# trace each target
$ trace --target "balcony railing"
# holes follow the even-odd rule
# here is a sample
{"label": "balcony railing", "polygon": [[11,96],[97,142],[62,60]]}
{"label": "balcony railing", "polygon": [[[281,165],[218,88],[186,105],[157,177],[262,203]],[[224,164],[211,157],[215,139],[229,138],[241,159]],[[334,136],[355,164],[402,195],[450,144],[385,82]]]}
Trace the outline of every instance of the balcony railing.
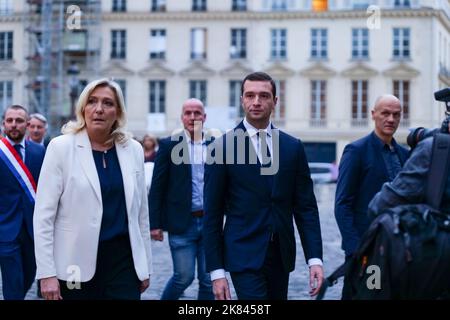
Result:
{"label": "balcony railing", "polygon": [[403,128],[409,128],[410,126],[410,120],[408,119],[401,119],[400,122],[399,126]]}
{"label": "balcony railing", "polygon": [[190,56],[191,58],[191,60],[206,60],[207,54],[206,56],[206,52],[191,52]]}
{"label": "balcony railing", "polygon": [[327,120],[325,119],[310,119],[309,121],[310,127],[318,127],[323,128],[327,126]]}
{"label": "balcony railing", "polygon": [[351,121],[351,126],[354,127],[359,128],[363,128],[368,127],[368,119],[366,118],[352,118]]}

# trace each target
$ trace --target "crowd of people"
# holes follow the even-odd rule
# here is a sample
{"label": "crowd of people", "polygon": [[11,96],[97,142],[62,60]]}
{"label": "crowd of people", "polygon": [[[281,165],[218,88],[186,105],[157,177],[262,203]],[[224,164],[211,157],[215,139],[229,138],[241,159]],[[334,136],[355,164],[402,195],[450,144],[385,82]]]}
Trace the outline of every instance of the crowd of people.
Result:
{"label": "crowd of people", "polygon": [[[39,280],[42,297],[47,300],[72,299],[137,299],[149,287],[152,271],[151,240],[162,242],[167,231],[174,272],[166,284],[161,300],[177,300],[198,275],[198,300],[232,299],[225,272],[229,273],[239,300],[287,299],[289,275],[295,268],[295,226],[299,234],[309,272],[310,294],[315,297],[323,281],[322,241],[318,209],[303,144],[300,140],[276,128],[270,120],[278,101],[275,81],[266,73],[255,71],[242,80],[241,102],[245,117],[234,129],[219,137],[203,128],[207,118],[203,102],[192,97],[182,104],[180,118],[183,128],[166,139],[145,135],[139,144],[126,129],[126,110],[120,86],[112,80],[101,79],[90,82],[81,93],[76,106],[76,119],[63,126],[61,135],[50,140],[46,134],[47,120],[40,114],[28,114],[26,107],[15,105],[7,107],[2,117],[3,136],[0,141],[0,260],[4,299],[22,300],[35,279]],[[335,215],[342,237],[342,247],[348,260],[352,256],[371,221],[367,211],[372,197],[377,205],[387,196],[405,201],[403,179],[415,175],[407,161],[408,151],[393,138],[401,118],[401,103],[394,95],[385,94],[376,99],[372,112],[374,130],[366,136],[346,146],[340,162],[336,191]],[[348,283],[344,282],[342,299],[352,299]],[[402,173],[404,163],[413,172]]]}

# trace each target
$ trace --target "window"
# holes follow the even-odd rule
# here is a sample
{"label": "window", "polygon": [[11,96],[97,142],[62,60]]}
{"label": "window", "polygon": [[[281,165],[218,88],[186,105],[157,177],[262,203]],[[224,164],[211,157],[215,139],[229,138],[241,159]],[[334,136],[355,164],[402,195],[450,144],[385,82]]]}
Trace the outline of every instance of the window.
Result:
{"label": "window", "polygon": [[13,56],[13,32],[9,31],[10,32],[0,32],[0,60],[11,60]]}
{"label": "window", "polygon": [[113,0],[112,3],[112,11],[115,12],[126,12],[126,0]]}
{"label": "window", "polygon": [[206,0],[192,0],[192,11],[206,11],[207,9],[207,4]]}
{"label": "window", "polygon": [[118,85],[119,83],[120,88],[121,88],[125,104],[126,107],[126,80],[122,79],[114,79],[114,80]]}
{"label": "window", "polygon": [[[41,55],[42,53],[42,32],[38,31],[35,32],[30,34],[30,36],[32,39],[33,46],[34,50],[34,54],[36,57]],[[33,38],[34,36],[34,40]]]}
{"label": "window", "polygon": [[165,12],[166,10],[166,0],[152,0],[151,5],[151,11],[154,12]]}
{"label": "window", "polygon": [[325,80],[311,80],[311,111],[310,122],[311,126],[326,126],[326,82]]}
{"label": "window", "polygon": [[203,102],[204,105],[207,105],[207,84],[206,80],[191,80],[189,83],[189,93],[190,93],[189,97],[192,98],[196,98]]}
{"label": "window", "polygon": [[12,13],[13,13],[13,11],[12,0],[0,0],[0,15],[8,15]]}
{"label": "window", "polygon": [[287,30],[285,29],[272,29],[271,32],[271,53],[270,55],[271,59],[285,59],[287,55],[287,39],[286,41]]}
{"label": "window", "polygon": [[112,30],[111,33],[111,58],[114,59],[125,59],[126,57],[126,30]]}
{"label": "window", "polygon": [[233,0],[232,3],[232,11],[246,11],[247,9],[247,1],[245,0]]}
{"label": "window", "polygon": [[0,114],[3,115],[4,110],[11,105],[12,105],[12,96],[13,82],[11,81],[0,81]]}
{"label": "window", "polygon": [[395,96],[399,99],[402,107],[402,118],[400,122],[401,127],[402,126],[409,126],[409,116],[410,110],[409,112],[410,90],[410,82],[406,80],[394,80],[393,83],[393,92]]}
{"label": "window", "polygon": [[154,29],[150,31],[150,59],[165,59],[166,45],[166,30],[162,29]]}
{"label": "window", "polygon": [[244,116],[244,112],[242,107],[241,106],[240,95],[241,97],[241,87],[242,81],[238,80],[231,80],[229,83],[229,90],[230,88],[229,97],[229,105],[232,110],[231,111],[231,118],[241,118]]}
{"label": "window", "polygon": [[231,29],[231,37],[230,54],[230,59],[246,58],[246,29]]}
{"label": "window", "polygon": [[408,28],[394,28],[393,31],[393,58],[396,59],[409,58],[410,56],[410,29]]}
{"label": "window", "polygon": [[[314,12],[319,12],[328,11],[328,8],[332,10],[336,9],[336,0],[301,0],[302,4],[302,8],[306,10],[311,10]],[[348,5],[349,0],[346,0],[345,6],[349,6]],[[292,1],[291,4],[293,4]]]}
{"label": "window", "polygon": [[370,0],[353,0],[353,9],[361,9],[366,10],[370,3]]}
{"label": "window", "polygon": [[352,29],[352,59],[366,59],[369,57],[368,46],[368,40],[369,36],[368,29],[362,28],[356,28]]}
{"label": "window", "polygon": [[166,82],[163,80],[155,80],[149,82],[150,88],[150,95],[149,100],[150,98],[149,104],[150,110],[149,108],[150,113],[165,113],[166,95],[165,91],[166,87]]}
{"label": "window", "polygon": [[195,29],[191,29],[191,59],[193,60],[197,60],[206,59],[207,54],[206,53],[206,47],[207,43],[206,42],[207,30],[204,28],[193,28]]}
{"label": "window", "polygon": [[87,79],[79,79],[78,84],[79,92],[81,93],[82,90],[86,87],[89,82]]}
{"label": "window", "polygon": [[287,9],[287,0],[271,0],[271,10],[276,11],[286,11]]}
{"label": "window", "polygon": [[285,118],[285,105],[286,101],[285,99],[286,95],[285,90],[286,85],[285,84],[285,80],[275,80],[276,90],[278,98],[278,102],[272,115],[272,117],[276,120],[281,120]]}
{"label": "window", "polygon": [[35,108],[40,108],[40,106],[42,102],[42,92],[40,84],[37,86],[39,87],[33,88],[34,98],[34,102]]}
{"label": "window", "polygon": [[394,8],[409,8],[411,5],[409,0],[394,0]]}
{"label": "window", "polygon": [[327,57],[327,29],[311,29],[311,58],[316,59],[326,59]]}
{"label": "window", "polygon": [[352,82],[352,126],[367,126],[368,118],[368,80],[356,80]]}

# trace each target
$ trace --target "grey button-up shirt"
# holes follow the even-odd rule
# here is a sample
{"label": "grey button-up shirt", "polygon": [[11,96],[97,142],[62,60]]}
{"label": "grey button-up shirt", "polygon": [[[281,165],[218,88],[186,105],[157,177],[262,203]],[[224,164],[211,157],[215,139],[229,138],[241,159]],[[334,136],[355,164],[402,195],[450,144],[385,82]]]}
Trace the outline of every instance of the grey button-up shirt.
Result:
{"label": "grey button-up shirt", "polygon": [[204,166],[206,155],[206,142],[204,139],[200,141],[194,141],[187,137],[187,142],[188,144],[192,178],[192,200],[191,211],[203,210],[203,197],[204,175]]}

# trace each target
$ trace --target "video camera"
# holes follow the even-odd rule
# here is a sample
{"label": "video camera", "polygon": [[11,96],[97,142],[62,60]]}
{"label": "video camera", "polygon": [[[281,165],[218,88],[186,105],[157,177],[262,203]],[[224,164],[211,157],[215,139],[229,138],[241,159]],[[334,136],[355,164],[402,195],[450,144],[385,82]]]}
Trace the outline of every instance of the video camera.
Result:
{"label": "video camera", "polygon": [[445,88],[434,93],[435,100],[438,101],[445,102],[446,106],[446,112],[445,110],[446,118],[442,123],[441,128],[429,129],[422,127],[415,128],[411,129],[407,137],[407,143],[413,150],[419,142],[429,137],[431,137],[435,134],[439,132],[444,133],[449,133],[450,111],[450,88]]}

